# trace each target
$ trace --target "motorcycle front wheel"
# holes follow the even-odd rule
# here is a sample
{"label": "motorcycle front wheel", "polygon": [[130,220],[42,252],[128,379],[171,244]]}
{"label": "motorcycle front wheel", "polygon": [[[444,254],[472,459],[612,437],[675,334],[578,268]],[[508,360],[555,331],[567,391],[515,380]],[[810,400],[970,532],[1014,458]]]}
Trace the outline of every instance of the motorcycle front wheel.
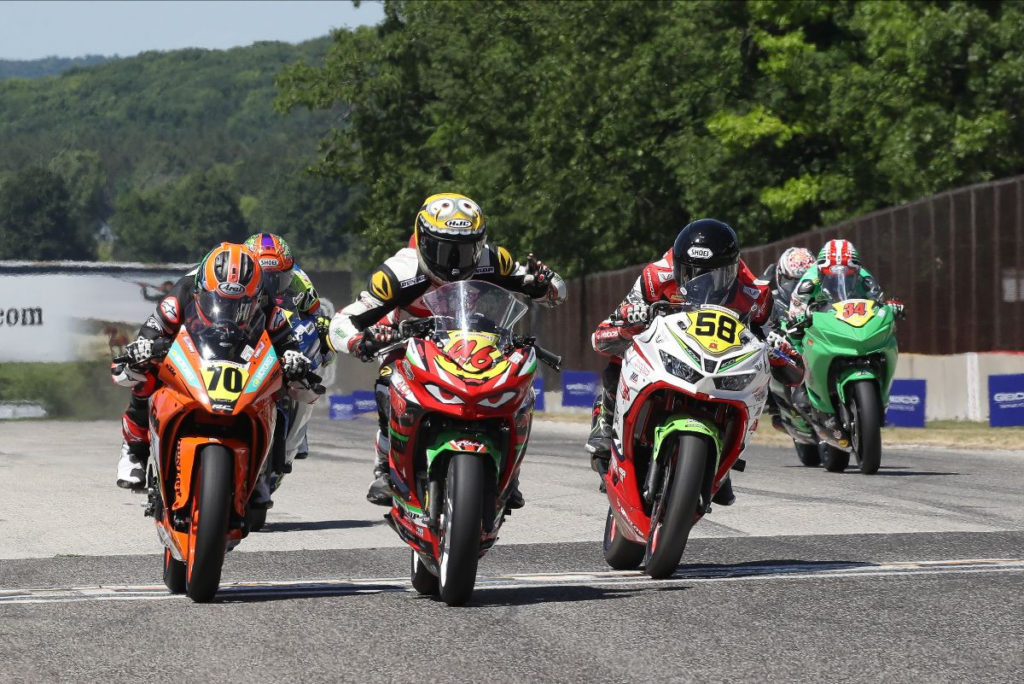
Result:
{"label": "motorcycle front wheel", "polygon": [[709,455],[708,441],[704,438],[690,433],[678,437],[678,447],[675,465],[666,469],[669,478],[660,495],[666,497],[660,506],[655,507],[661,514],[651,519],[651,532],[648,540],[645,570],[648,575],[656,579],[668,577],[673,574],[685,549],[690,531],[695,520],[705,469]]}
{"label": "motorcycle front wheel", "polygon": [[474,454],[461,452],[453,454],[448,465],[441,523],[439,589],[441,599],[450,606],[459,606],[466,603],[473,591],[479,555],[482,520],[485,469],[482,459]]}
{"label": "motorcycle front wheel", "polygon": [[854,450],[857,454],[860,471],[865,474],[875,474],[880,467],[881,453],[881,403],[877,387],[873,381],[863,380],[854,383],[850,395],[850,410],[854,423],[851,427]]}
{"label": "motorcycle front wheel", "polygon": [[618,529],[617,523],[610,506],[607,515],[603,543],[604,556],[609,566],[617,570],[631,570],[639,567],[643,561],[645,553],[645,546],[631,541],[625,538]]}
{"label": "motorcycle front wheel", "polygon": [[193,480],[193,498],[191,529],[192,548],[188,561],[186,583],[186,593],[195,602],[210,602],[218,589],[226,548],[230,512],[233,499],[234,458],[232,452],[220,445],[208,445],[202,449],[197,470],[198,484]]}

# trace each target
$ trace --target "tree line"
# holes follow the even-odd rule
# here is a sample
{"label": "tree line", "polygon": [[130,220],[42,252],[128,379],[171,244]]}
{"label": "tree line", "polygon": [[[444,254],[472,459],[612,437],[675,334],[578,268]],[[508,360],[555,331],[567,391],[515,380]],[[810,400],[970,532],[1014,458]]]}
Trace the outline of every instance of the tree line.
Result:
{"label": "tree line", "polygon": [[687,220],[710,215],[733,224],[745,245],[758,244],[956,187],[1024,172],[1024,4],[1020,1],[726,1],[619,0],[533,1],[387,0],[384,22],[295,46],[272,42],[226,51],[184,50],[117,60],[43,79],[0,82],[0,258],[107,258],[171,261],[195,259],[219,239],[237,239],[254,230],[272,230],[288,236],[301,257],[321,265],[363,265],[405,244],[422,198],[439,190],[457,189],[482,203],[493,240],[521,254],[532,250],[568,275],[618,268],[657,257]]}
{"label": "tree line", "polygon": [[280,78],[279,110],[290,112],[345,106],[345,117],[322,139],[318,173],[367,188],[355,209],[355,229],[371,237],[380,257],[409,235],[412,214],[425,195],[445,187],[460,190],[481,202],[496,238],[520,254],[533,249],[571,275],[617,268],[658,257],[687,220],[712,215],[735,226],[744,244],[758,244],[948,189],[1024,172],[1024,13],[1021,2],[773,0],[736,2],[644,0],[548,2],[390,1],[382,25],[336,35],[321,65],[291,65]]}
{"label": "tree line", "polygon": [[349,220],[350,194],[344,185],[305,173],[315,154],[317,134],[329,129],[338,112],[330,110],[281,117],[274,109],[275,77],[284,65],[322,59],[330,39],[325,38],[297,45],[266,43],[226,51],[190,50],[145,53],[137,57],[72,68],[47,78],[0,80],[0,235],[0,259],[112,259],[163,262],[196,260],[219,240],[241,240],[253,231],[270,230],[290,237],[308,264],[331,266],[347,263],[351,239],[339,226]]}

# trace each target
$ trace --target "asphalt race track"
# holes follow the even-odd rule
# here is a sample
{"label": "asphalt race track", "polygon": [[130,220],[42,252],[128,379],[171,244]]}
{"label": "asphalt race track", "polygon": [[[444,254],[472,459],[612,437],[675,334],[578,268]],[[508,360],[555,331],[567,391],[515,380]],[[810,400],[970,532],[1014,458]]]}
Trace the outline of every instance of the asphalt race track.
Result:
{"label": "asphalt race track", "polygon": [[265,531],[251,535],[228,555],[217,601],[203,606],[166,593],[161,580],[159,543],[151,521],[142,517],[142,498],[113,486],[120,431],[117,422],[73,423],[34,421],[0,423],[0,682],[81,681],[559,681],[1020,682],[1024,677],[1024,452],[887,447],[877,476],[802,468],[791,449],[752,446],[746,472],[734,475],[738,503],[717,508],[696,526],[679,570],[670,580],[653,581],[637,573],[609,571],[599,548],[607,505],[581,448],[587,427],[581,423],[537,421],[521,481],[528,505],[505,522],[500,543],[481,562],[476,592],[469,606],[457,609],[415,594],[408,585],[409,552],[382,520],[384,509],[365,503],[374,421],[331,422],[320,418],[311,429],[311,457],[297,465],[278,492]]}

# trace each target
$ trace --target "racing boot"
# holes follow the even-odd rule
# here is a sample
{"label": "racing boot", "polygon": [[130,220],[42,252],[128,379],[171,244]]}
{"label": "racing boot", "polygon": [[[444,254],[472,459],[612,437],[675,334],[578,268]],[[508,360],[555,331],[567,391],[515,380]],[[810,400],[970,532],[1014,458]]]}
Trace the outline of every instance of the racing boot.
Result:
{"label": "racing boot", "polygon": [[713,503],[723,506],[729,506],[735,503],[736,500],[731,483],[731,477],[727,476],[717,491],[712,498]]}
{"label": "racing boot", "polygon": [[392,502],[392,492],[389,473],[390,470],[388,456],[390,445],[390,440],[384,437],[382,431],[378,430],[375,447],[376,453],[373,472],[374,478],[367,494],[367,500],[372,504],[384,506],[390,506]]}
{"label": "racing boot", "polygon": [[304,435],[302,442],[298,449],[297,453],[295,454],[294,458],[299,460],[308,458],[308,437]]}
{"label": "racing boot", "polygon": [[274,506],[271,496],[271,489],[269,485],[266,472],[259,475],[259,477],[249,503],[250,507],[268,510]]}
{"label": "racing boot", "polygon": [[136,442],[130,443],[123,441],[117,468],[116,486],[138,492],[144,490],[146,486],[146,467],[149,454],[149,444],[144,442]]}
{"label": "racing boot", "polygon": [[607,472],[610,462],[613,432],[610,424],[611,412],[607,410],[603,401],[599,398],[594,405],[592,421],[592,429],[586,447],[587,451],[591,454],[591,468],[601,476],[601,482],[599,488],[601,492],[605,492],[606,486],[603,478]]}
{"label": "racing boot", "polygon": [[511,487],[508,499],[506,503],[506,509],[518,509],[523,508],[525,504],[525,500],[519,488],[519,480],[518,477],[511,483]]}

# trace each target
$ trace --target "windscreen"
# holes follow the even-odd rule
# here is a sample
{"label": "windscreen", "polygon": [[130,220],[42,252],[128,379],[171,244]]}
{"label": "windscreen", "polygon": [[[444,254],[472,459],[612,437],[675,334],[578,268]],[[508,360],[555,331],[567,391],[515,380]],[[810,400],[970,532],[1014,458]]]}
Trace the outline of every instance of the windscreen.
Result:
{"label": "windscreen", "polygon": [[423,296],[422,301],[434,317],[437,330],[459,330],[496,333],[507,332],[526,312],[528,308],[511,293],[495,284],[476,280],[468,280],[448,283]]}

